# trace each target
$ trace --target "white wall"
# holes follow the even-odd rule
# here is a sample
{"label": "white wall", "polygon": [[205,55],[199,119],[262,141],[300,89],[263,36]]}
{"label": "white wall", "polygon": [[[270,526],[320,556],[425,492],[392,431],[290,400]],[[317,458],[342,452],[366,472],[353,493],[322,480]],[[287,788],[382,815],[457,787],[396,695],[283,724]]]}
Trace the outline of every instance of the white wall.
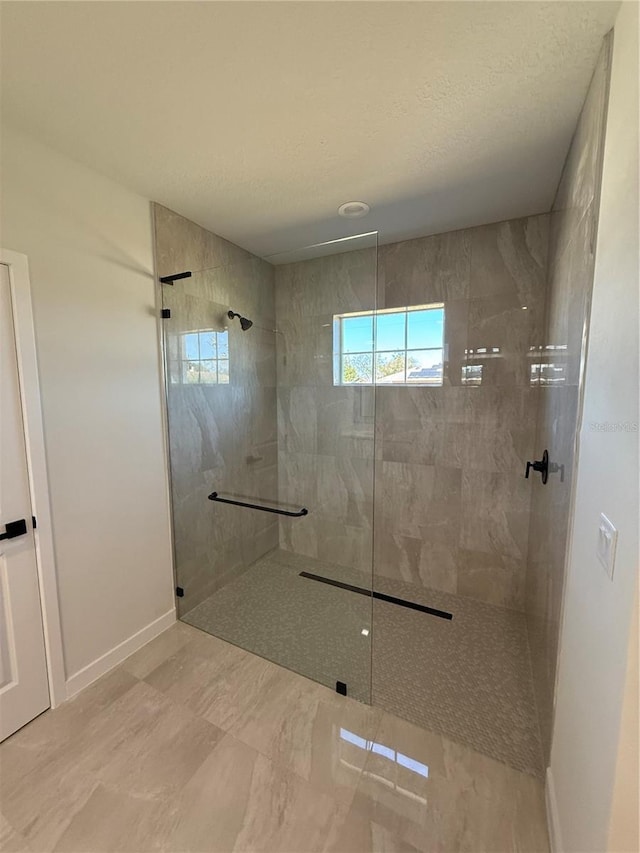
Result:
{"label": "white wall", "polygon": [[[637,680],[627,674],[628,651],[638,643],[631,635],[638,574],[638,93],[638,4],[626,1],[621,7],[614,31],[613,58],[593,292],[573,526],[565,600],[550,773],[555,800],[561,849],[568,851],[637,851],[637,734],[634,747],[629,711],[637,701]],[[599,512],[604,512],[620,530],[613,582],[608,578],[595,555]],[[623,792],[615,779],[635,775],[635,785]],[[622,710],[626,700],[625,728],[621,729]]]}
{"label": "white wall", "polygon": [[[113,182],[4,126],[2,133],[2,247],[28,254],[34,307],[67,682],[73,693],[171,620],[174,607],[168,502],[154,288],[150,203]],[[135,634],[155,622],[155,626],[130,641]]]}

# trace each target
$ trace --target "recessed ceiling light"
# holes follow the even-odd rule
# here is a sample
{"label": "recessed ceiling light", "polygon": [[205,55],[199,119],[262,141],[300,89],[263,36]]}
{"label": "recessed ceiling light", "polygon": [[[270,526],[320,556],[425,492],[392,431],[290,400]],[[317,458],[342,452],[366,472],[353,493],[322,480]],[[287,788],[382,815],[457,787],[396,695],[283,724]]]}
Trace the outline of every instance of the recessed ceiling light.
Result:
{"label": "recessed ceiling light", "polygon": [[348,218],[359,218],[367,215],[370,210],[370,206],[364,202],[358,201],[353,201],[342,204],[338,209],[338,215]]}

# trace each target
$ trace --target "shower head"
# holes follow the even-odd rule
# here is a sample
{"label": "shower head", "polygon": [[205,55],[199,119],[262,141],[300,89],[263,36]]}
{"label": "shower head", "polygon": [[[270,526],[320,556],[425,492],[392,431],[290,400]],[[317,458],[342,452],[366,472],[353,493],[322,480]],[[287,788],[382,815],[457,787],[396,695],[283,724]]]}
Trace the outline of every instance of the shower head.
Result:
{"label": "shower head", "polygon": [[240,324],[243,331],[245,331],[252,327],[253,323],[252,321],[242,316],[238,313],[229,309],[228,314],[229,319],[239,318]]}

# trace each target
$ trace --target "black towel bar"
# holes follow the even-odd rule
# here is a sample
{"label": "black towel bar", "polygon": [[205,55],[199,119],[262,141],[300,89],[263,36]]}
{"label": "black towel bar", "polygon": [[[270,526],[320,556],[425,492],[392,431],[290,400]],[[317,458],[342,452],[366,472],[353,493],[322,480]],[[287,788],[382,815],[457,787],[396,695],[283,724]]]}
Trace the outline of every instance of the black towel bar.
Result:
{"label": "black towel bar", "polygon": [[213,492],[208,497],[209,500],[257,510],[291,517],[298,517],[305,516],[309,513],[307,509],[303,507],[299,511],[295,512],[257,505],[250,503],[238,501],[220,497],[217,492]]}

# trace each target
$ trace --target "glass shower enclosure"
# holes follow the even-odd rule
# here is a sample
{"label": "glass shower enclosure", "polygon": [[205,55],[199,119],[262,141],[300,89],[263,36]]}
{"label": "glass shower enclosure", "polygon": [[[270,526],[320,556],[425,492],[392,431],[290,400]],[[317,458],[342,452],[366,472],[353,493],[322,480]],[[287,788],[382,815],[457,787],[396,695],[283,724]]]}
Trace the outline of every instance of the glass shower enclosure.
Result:
{"label": "glass shower enclosure", "polygon": [[374,371],[383,369],[389,374],[399,367],[397,354],[374,355],[377,284],[377,233],[358,235],[262,260],[160,208],[156,215],[162,306],[177,601],[181,620],[359,700],[371,702],[371,674],[375,408]]}

